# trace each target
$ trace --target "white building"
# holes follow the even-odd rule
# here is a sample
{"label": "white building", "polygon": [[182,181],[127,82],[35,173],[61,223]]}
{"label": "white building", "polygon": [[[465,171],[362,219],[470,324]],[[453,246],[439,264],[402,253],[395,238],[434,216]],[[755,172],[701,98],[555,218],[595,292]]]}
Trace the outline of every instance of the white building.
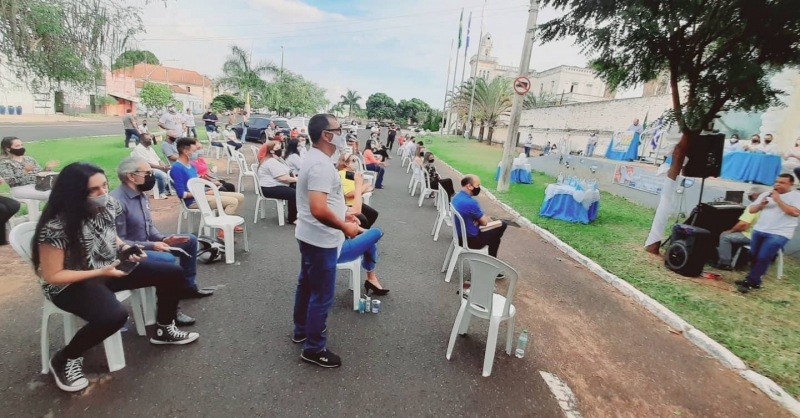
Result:
{"label": "white building", "polygon": [[[606,83],[598,77],[593,69],[563,65],[540,72],[532,71],[528,74],[532,84],[531,91],[535,94],[545,94],[550,96],[553,104],[600,101],[614,98],[612,93],[606,92]],[[519,73],[519,67],[500,65],[496,57],[491,56],[493,43],[492,35],[488,33],[481,39],[478,55],[473,56],[470,60],[471,75],[491,80],[497,77],[516,78]]]}

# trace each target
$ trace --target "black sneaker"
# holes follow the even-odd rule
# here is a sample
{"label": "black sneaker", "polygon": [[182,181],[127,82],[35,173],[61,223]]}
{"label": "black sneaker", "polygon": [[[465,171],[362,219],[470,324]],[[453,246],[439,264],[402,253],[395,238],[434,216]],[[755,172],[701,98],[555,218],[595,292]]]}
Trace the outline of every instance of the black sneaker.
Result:
{"label": "black sneaker", "polygon": [[302,360],[311,363],[327,368],[335,368],[341,366],[341,360],[339,356],[325,349],[325,350],[316,353],[304,350],[300,356]]}
{"label": "black sneaker", "polygon": [[761,289],[761,285],[760,284],[756,285],[754,285],[749,282],[745,279],[746,280],[737,280],[733,283],[739,286],[742,286],[747,287],[751,289]]}
{"label": "black sneaker", "polygon": [[199,338],[199,334],[195,332],[187,332],[179,330],[176,326],[174,320],[170,325],[164,326],[158,323],[156,330],[156,335],[149,341],[153,344],[158,345],[182,345],[190,343],[198,339]]}
{"label": "black sneaker", "polygon": [[[301,343],[305,341],[307,336],[299,334],[294,334],[291,339],[293,343]],[[322,332],[323,334],[326,333],[328,328],[326,327]]]}
{"label": "black sneaker", "polygon": [[75,359],[67,359],[63,352],[59,350],[50,360],[50,369],[55,379],[57,386],[61,389],[68,392],[76,392],[85,389],[88,385],[88,381],[84,376],[82,370],[83,357]]}

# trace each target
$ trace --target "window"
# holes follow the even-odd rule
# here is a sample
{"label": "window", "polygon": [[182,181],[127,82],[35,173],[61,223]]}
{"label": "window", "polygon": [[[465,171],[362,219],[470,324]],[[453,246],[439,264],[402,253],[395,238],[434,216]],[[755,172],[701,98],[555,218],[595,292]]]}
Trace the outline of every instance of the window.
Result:
{"label": "window", "polygon": [[191,93],[191,87],[189,86],[187,86],[186,89],[187,92]]}
{"label": "window", "polygon": [[540,89],[539,91],[540,93],[543,92],[543,88],[544,84],[542,82],[540,85]]}
{"label": "window", "polygon": [[574,91],[575,84],[574,86],[574,84],[570,86],[570,93],[573,93]]}

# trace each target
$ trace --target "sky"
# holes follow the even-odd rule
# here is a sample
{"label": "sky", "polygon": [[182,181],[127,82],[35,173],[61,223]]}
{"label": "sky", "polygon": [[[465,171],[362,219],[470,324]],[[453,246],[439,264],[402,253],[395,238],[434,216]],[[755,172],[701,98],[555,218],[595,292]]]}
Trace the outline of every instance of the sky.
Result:
{"label": "sky", "polygon": [[[452,41],[457,39],[460,12],[464,7],[463,38],[465,42],[470,11],[472,19],[468,57],[477,54],[483,0],[267,0],[169,0],[146,5],[144,0],[128,0],[133,4],[141,5],[146,32],[137,36],[137,48],[151,50],[165,65],[195,70],[212,78],[218,77],[231,45],[237,45],[252,52],[254,63],[265,61],[281,66],[281,46],[284,46],[283,66],[326,89],[326,97],[335,104],[348,89],[357,91],[364,102],[369,95],[378,92],[386,93],[396,101],[420,98],[436,109],[443,106]],[[493,53],[503,65],[518,66],[528,14],[529,0],[485,0],[484,31],[491,33],[494,40]],[[569,40],[534,46],[530,68],[540,71],[560,65],[585,65],[589,60]],[[557,11],[545,8],[540,11],[538,20],[541,24],[561,14]],[[459,53],[457,76],[460,82],[465,49],[463,44]]]}

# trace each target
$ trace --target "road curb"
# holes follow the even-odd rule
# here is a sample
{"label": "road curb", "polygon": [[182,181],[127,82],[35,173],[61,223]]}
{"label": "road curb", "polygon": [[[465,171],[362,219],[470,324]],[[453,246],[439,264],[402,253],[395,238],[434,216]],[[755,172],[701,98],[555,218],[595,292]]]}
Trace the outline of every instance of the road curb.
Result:
{"label": "road curb", "polygon": [[[572,247],[547,230],[535,224],[508,205],[500,200],[492,193],[487,190],[485,193],[489,199],[496,203],[513,217],[515,222],[531,230],[579,263],[583,265],[621,292],[652,313],[698,347],[711,355],[727,367],[738,372],[743,377],[796,416],[800,418],[800,401],[794,398],[772,380],[752,370],[748,369],[744,361],[729,350],[693,326],[678,315],[642,292],[629,283],[606,270],[601,266]],[[440,162],[461,176],[461,172],[440,158]]]}

